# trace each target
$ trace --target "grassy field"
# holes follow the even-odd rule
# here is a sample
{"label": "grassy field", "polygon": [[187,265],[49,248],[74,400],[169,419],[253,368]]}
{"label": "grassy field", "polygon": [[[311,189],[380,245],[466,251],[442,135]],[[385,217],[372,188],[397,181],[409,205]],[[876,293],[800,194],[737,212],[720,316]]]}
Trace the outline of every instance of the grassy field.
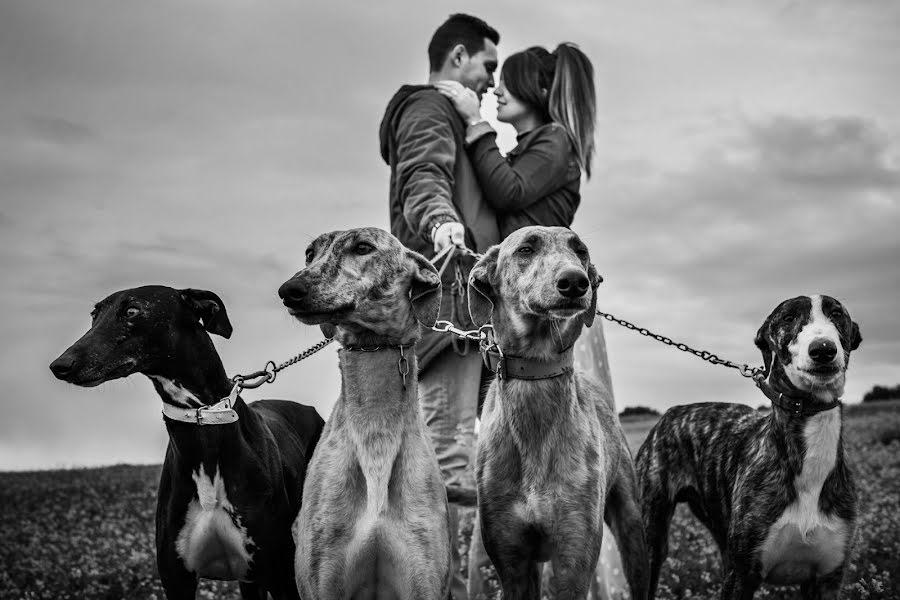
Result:
{"label": "grassy field", "polygon": [[[0,599],[73,599],[164,598],[156,572],[153,528],[156,490],[160,467],[115,466],[110,468],[0,474]],[[863,497],[860,530],[845,596],[852,599],[900,599],[900,401],[847,408],[844,441]],[[717,598],[721,582],[718,552],[706,532],[683,507],[676,514],[672,529],[670,558],[664,566],[658,598]],[[202,581],[198,598],[240,598],[235,583]],[[654,420],[625,421],[626,434],[636,450]],[[792,598],[795,593],[792,588],[764,587],[756,598]]]}

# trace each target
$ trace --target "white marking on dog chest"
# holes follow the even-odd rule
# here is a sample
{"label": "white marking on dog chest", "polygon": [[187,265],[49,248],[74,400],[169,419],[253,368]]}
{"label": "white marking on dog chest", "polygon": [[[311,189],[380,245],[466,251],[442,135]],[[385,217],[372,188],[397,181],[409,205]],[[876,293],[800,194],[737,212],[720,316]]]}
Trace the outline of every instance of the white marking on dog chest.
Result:
{"label": "white marking on dog chest", "polygon": [[187,408],[194,408],[203,406],[203,404],[195,395],[185,388],[174,382],[161,376],[151,375],[154,380],[158,382],[173,401],[175,405]]}
{"label": "white marking on dog chest", "polygon": [[197,498],[189,503],[184,523],[176,541],[176,550],[188,570],[204,578],[227,580],[245,580],[253,555],[247,548],[254,546],[226,494],[224,482],[217,468],[213,478],[208,477],[202,464],[199,470],[192,475],[197,489]]}
{"label": "white marking on dog chest", "polygon": [[770,529],[761,549],[762,572],[763,578],[771,583],[798,583],[814,575],[823,575],[832,572],[843,563],[846,546],[847,524],[841,519],[823,514],[818,507],[819,499],[824,482],[835,466],[841,427],[841,414],[835,409],[819,413],[809,418],[804,428],[805,452],[801,471],[793,481],[798,498],[789,505]]}

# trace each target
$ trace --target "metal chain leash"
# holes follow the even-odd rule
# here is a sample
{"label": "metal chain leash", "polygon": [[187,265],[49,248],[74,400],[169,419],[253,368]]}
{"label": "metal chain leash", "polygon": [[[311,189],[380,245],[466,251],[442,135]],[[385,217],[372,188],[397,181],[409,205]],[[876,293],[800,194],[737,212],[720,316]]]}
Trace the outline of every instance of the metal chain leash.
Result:
{"label": "metal chain leash", "polygon": [[[645,328],[637,326],[623,319],[619,319],[611,314],[597,310],[596,314],[607,320],[618,324],[647,337],[651,337],[660,342],[696,356],[707,362],[737,369],[742,376],[756,380],[763,379],[766,373],[765,367],[751,367],[746,364],[738,364],[722,358],[706,350],[697,350],[683,343],[676,342],[669,338],[652,332]],[[450,321],[438,321],[432,329],[437,332],[452,333],[461,338],[476,340],[484,344],[487,339],[487,332],[490,326],[483,327],[478,330],[465,331],[457,328]],[[435,258],[435,262],[444,256],[449,247],[462,254],[470,256],[478,260],[484,256],[479,254],[464,246],[449,246]],[[453,252],[447,254],[446,266]]]}
{"label": "metal chain leash", "polygon": [[[275,381],[278,372],[303,360],[319,352],[332,342],[333,338],[326,338],[277,366],[271,359],[267,362],[263,370],[253,372],[247,375],[237,374],[230,379],[235,385],[231,396],[235,396],[240,389],[255,389],[266,383],[271,383]],[[457,251],[480,258],[481,256],[464,247],[449,245],[436,255],[431,261],[433,265],[444,258],[440,273],[450,264],[453,253]],[[464,334],[478,334],[478,330],[471,332],[460,332]],[[456,328],[449,322],[444,322],[450,327]],[[480,336],[471,339],[482,339]],[[401,374],[405,375],[401,366]],[[449,331],[445,329],[441,331]]]}
{"label": "metal chain leash", "polygon": [[[751,367],[746,364],[738,364],[722,358],[706,350],[697,350],[683,343],[678,342],[605,312],[597,310],[596,314],[604,319],[618,324],[626,328],[693,355],[712,364],[721,365],[738,370],[742,376],[759,381],[766,375],[765,367]],[[235,385],[233,395],[237,389],[254,389],[266,383],[274,382],[278,372],[319,352],[332,342],[333,338],[326,338],[277,366],[272,360],[267,362],[263,370],[244,375],[238,374],[231,378]],[[475,330],[464,330],[457,327],[451,321],[439,320],[430,329],[436,332],[453,334],[459,339],[478,341],[482,348],[487,347],[493,329],[491,325],[485,325]],[[484,256],[463,246],[450,245],[437,254],[430,262],[435,265],[443,258],[444,262],[439,272],[442,275],[455,252],[473,257],[478,260]]]}
{"label": "metal chain leash", "polygon": [[676,348],[682,351],[690,353],[702,359],[711,363],[733,368],[738,370],[742,376],[755,379],[762,378],[765,374],[765,367],[751,367],[746,364],[738,364],[728,360],[722,359],[710,352],[703,350],[697,350],[683,343],[676,342],[669,338],[652,332],[645,328],[637,326],[627,321],[618,318],[608,313],[597,310],[596,314],[609,321],[614,322],[631,330],[639,333],[644,336],[650,337],[662,343]]}
{"label": "metal chain leash", "polygon": [[275,381],[277,373],[290,366],[308,358],[323,349],[334,340],[331,338],[326,338],[284,362],[277,365],[271,360],[267,362],[263,370],[258,371],[245,375],[238,374],[232,377],[232,381],[239,387],[243,389],[254,389],[266,383],[271,383]]}
{"label": "metal chain leash", "polygon": [[439,320],[430,328],[434,331],[441,333],[453,333],[461,339],[467,339],[481,342],[487,338],[489,331],[492,331],[492,325],[484,325],[478,329],[470,330],[463,330],[456,327],[451,321],[443,320]]}

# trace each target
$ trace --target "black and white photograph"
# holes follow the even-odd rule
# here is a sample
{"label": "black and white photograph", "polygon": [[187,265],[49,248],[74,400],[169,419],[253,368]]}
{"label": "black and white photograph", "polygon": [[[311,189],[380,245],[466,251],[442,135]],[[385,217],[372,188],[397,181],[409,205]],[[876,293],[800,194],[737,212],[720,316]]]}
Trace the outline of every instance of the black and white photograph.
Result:
{"label": "black and white photograph", "polygon": [[900,3],[883,0],[594,0],[458,2],[267,0],[0,0],[0,383],[0,599],[459,600],[900,599]]}

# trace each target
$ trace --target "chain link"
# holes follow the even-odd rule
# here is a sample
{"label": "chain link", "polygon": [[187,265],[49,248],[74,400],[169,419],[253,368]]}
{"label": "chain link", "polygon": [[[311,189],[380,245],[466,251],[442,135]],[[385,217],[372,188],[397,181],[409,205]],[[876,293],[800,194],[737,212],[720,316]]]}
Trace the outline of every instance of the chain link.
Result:
{"label": "chain link", "polygon": [[461,339],[467,339],[477,341],[481,341],[487,339],[488,333],[493,328],[489,325],[485,325],[476,330],[463,330],[456,327],[452,322],[444,320],[439,320],[430,328],[434,331],[441,333],[451,333],[456,335]]}
{"label": "chain link", "polygon": [[232,377],[232,381],[238,386],[243,389],[253,389],[259,387],[265,383],[271,383],[275,381],[277,373],[290,366],[308,358],[323,349],[334,340],[331,338],[325,338],[311,347],[282,363],[277,365],[271,360],[267,362],[263,370],[254,372],[247,375],[242,375],[238,374]]}
{"label": "chain link", "polygon": [[746,364],[739,364],[723,359],[708,351],[695,349],[683,343],[676,342],[669,338],[652,332],[645,328],[637,326],[627,321],[617,318],[610,314],[597,310],[596,314],[609,321],[614,322],[630,330],[635,331],[644,336],[650,337],[666,345],[675,347],[679,350],[695,355],[705,361],[715,364],[737,369],[742,376],[757,379],[762,377],[765,373],[765,367],[751,367]]}

